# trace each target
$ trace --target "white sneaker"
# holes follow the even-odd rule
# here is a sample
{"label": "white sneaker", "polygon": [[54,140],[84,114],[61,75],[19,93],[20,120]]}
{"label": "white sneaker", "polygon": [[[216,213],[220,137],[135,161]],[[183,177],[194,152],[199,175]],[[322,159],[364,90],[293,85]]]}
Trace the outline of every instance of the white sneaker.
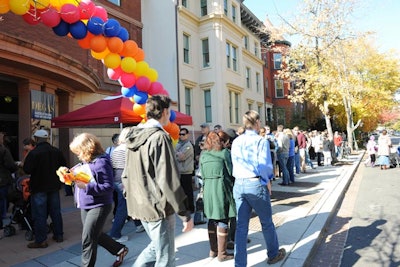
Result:
{"label": "white sneaker", "polygon": [[140,233],[146,230],[144,229],[143,225],[140,225],[136,227],[136,233]]}
{"label": "white sneaker", "polygon": [[114,240],[120,243],[122,243],[128,241],[128,236],[124,235],[126,236],[122,236],[118,239],[116,239]]}

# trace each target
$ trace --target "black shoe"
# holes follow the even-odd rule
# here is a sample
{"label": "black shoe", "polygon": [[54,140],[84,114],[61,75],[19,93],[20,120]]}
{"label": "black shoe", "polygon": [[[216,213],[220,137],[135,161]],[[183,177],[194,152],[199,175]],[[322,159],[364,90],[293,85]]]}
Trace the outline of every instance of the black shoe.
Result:
{"label": "black shoe", "polygon": [[47,248],[48,246],[47,242],[45,241],[41,243],[39,243],[33,242],[28,244],[27,247],[30,248]]}
{"label": "black shoe", "polygon": [[289,185],[288,184],[282,183],[278,183],[278,185],[285,186]]}
{"label": "black shoe", "polygon": [[59,243],[63,242],[63,237],[62,236],[58,237],[57,236],[53,236],[52,238],[55,242]]}

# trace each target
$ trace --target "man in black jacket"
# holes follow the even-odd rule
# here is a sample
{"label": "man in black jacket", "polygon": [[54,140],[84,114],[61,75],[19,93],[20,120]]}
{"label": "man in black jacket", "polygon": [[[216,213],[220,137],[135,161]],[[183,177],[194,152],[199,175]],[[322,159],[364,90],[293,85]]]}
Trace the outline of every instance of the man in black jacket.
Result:
{"label": "man in black jacket", "polygon": [[26,173],[30,174],[30,183],[32,216],[34,227],[35,242],[27,244],[28,248],[45,248],[48,246],[47,241],[47,218],[49,214],[53,224],[53,240],[59,242],[63,242],[63,222],[61,214],[59,191],[61,187],[61,183],[55,171],[61,166],[66,166],[66,160],[60,150],[52,146],[47,142],[49,135],[46,130],[41,129],[34,132],[34,137],[37,144],[35,148],[27,154],[23,168]]}

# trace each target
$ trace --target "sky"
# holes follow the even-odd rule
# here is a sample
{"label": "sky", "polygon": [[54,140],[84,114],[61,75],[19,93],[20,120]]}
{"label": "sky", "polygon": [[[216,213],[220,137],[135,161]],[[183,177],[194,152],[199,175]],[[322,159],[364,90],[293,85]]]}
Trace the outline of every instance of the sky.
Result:
{"label": "sky", "polygon": [[[360,0],[362,6],[355,12],[354,23],[354,29],[361,32],[375,32],[375,43],[380,52],[386,52],[392,49],[394,49],[397,56],[400,60],[400,0]],[[245,0],[243,3],[247,8],[263,22],[267,16],[274,26],[282,25],[282,22],[278,14],[290,20],[296,10],[296,8],[301,2],[301,0]],[[289,37],[285,38],[295,44]]]}

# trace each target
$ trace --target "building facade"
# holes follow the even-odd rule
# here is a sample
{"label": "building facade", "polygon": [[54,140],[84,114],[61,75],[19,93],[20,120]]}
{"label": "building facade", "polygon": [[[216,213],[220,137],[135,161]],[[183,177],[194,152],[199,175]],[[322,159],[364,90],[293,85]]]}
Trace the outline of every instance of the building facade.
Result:
{"label": "building facade", "polygon": [[[9,136],[9,144],[15,160],[21,159],[22,140],[32,135],[36,128],[42,127],[49,128],[51,116],[61,115],[112,94],[119,93],[121,87],[118,82],[109,79],[105,67],[101,61],[92,57],[89,49],[82,49],[72,37],[61,37],[53,32],[52,28],[45,26],[42,22],[35,25],[30,25],[23,20],[22,16],[18,16],[11,12],[1,15],[0,28],[0,127],[6,131]],[[99,0],[94,3],[107,9],[108,18],[116,18],[129,33],[129,39],[134,40],[141,48],[142,42],[141,1],[137,0],[124,1],[114,0]],[[68,129],[53,130],[55,143],[67,156],[69,150],[68,146],[76,130]],[[97,129],[91,132],[105,138],[104,145],[110,145],[110,137],[115,130]],[[33,118],[33,110],[39,114],[40,110],[51,113],[50,117],[39,119]],[[39,101],[33,101],[37,95],[51,101],[45,105]]]}
{"label": "building facade", "polygon": [[258,111],[264,121],[264,115],[263,62],[261,56],[261,37],[258,28],[262,23],[243,5],[242,1],[232,0],[179,0],[177,18],[178,16],[178,32],[177,30],[179,73],[179,107],[182,112],[193,116],[194,128],[198,130],[200,125],[205,122],[213,126],[219,124],[226,128],[236,128],[242,124],[242,114],[251,109]]}

